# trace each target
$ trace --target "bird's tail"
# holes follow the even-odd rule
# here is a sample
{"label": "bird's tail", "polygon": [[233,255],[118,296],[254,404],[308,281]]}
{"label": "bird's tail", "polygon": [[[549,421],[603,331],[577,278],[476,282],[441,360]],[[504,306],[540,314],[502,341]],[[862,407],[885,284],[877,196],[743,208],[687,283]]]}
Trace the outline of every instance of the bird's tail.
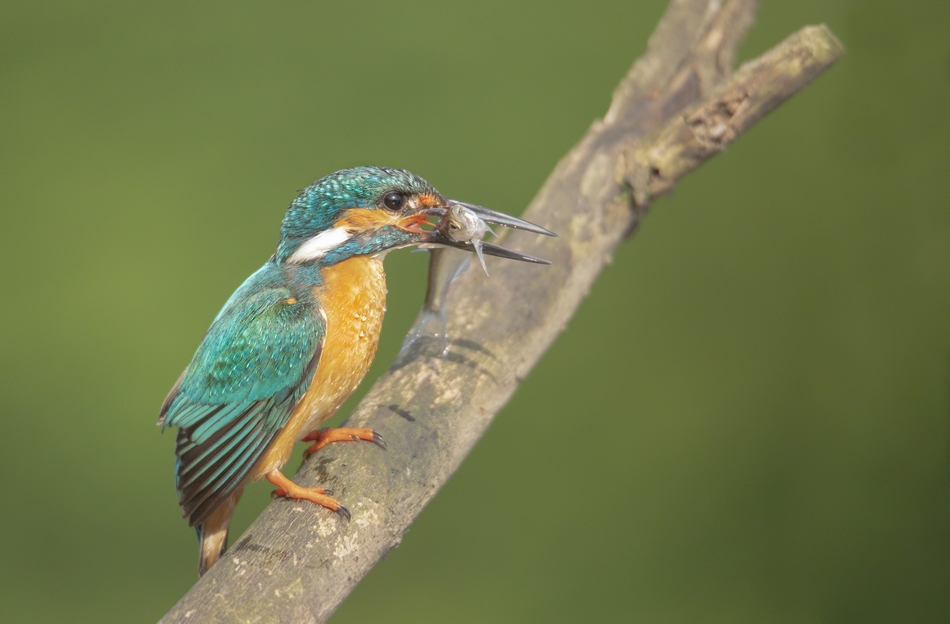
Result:
{"label": "bird's tail", "polygon": [[233,493],[199,525],[196,527],[199,541],[199,576],[204,575],[227,550],[228,527],[235,507],[244,489],[240,488]]}

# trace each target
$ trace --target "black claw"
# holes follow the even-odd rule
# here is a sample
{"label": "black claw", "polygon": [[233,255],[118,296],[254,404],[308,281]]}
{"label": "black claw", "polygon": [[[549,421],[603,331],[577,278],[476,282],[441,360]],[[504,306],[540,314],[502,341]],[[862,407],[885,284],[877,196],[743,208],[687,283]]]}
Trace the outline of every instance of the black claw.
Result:
{"label": "black claw", "polygon": [[324,489],[324,493],[328,496],[333,496],[333,490],[329,488],[322,488]]}
{"label": "black claw", "polygon": [[351,513],[348,508],[341,504],[339,504],[335,512],[346,519],[346,521],[350,521],[351,517]]}
{"label": "black claw", "polygon": [[373,440],[372,442],[384,450],[387,450],[386,442],[380,434],[374,430],[373,433]]}

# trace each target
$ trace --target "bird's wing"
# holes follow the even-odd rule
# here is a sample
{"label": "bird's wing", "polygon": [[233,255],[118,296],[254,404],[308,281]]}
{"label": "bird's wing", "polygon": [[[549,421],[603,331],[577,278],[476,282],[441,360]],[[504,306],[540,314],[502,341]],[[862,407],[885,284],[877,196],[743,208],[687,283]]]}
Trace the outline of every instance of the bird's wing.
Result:
{"label": "bird's wing", "polygon": [[176,478],[180,504],[192,527],[202,523],[238,486],[290,418],[294,408],[309,386],[319,360],[326,328],[326,321],[322,311],[312,305],[297,302],[285,287],[266,288],[242,298],[222,312],[208,331],[192,361],[164,403],[159,424],[178,427]]}

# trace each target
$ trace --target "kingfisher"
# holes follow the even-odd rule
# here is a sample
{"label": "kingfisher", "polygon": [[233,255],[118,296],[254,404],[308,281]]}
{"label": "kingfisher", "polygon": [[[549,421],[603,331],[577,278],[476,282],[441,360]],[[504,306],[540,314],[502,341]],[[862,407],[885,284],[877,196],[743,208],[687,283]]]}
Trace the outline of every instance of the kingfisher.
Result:
{"label": "kingfisher", "polygon": [[[432,223],[460,204],[487,222],[551,235],[547,230],[523,220],[477,206],[444,198],[425,180],[405,170],[379,167],[359,167],[339,171],[314,182],[293,200],[282,222],[276,253],[235,291],[214,319],[194,355],[162,404],[157,425],[177,427],[175,476],[180,506],[199,539],[199,576],[211,568],[226,549],[229,521],[247,483],[265,479],[276,486],[277,497],[308,500],[349,519],[351,512],[324,488],[302,488],[281,472],[297,441],[310,442],[305,458],[333,441],[369,441],[385,449],[384,439],[370,428],[319,428],[357,388],[374,358],[386,306],[386,285],[382,259],[393,248],[446,246],[471,251],[473,245],[445,235]],[[528,262],[547,262],[484,241],[480,246],[482,253]]]}

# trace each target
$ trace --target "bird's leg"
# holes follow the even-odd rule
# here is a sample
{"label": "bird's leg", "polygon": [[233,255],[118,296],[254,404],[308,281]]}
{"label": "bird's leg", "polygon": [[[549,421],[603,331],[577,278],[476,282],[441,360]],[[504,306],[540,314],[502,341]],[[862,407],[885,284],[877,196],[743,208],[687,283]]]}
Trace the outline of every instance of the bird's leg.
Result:
{"label": "bird's leg", "polygon": [[349,510],[337,500],[331,497],[332,491],[322,488],[305,488],[298,485],[288,478],[279,469],[275,469],[266,475],[267,480],[278,487],[274,494],[279,497],[308,500],[337,513],[349,520],[351,515]]}
{"label": "bird's leg", "polygon": [[310,432],[301,440],[315,442],[304,451],[304,462],[312,454],[331,443],[346,441],[365,441],[372,442],[385,450],[387,446],[381,435],[369,428],[324,428]]}

